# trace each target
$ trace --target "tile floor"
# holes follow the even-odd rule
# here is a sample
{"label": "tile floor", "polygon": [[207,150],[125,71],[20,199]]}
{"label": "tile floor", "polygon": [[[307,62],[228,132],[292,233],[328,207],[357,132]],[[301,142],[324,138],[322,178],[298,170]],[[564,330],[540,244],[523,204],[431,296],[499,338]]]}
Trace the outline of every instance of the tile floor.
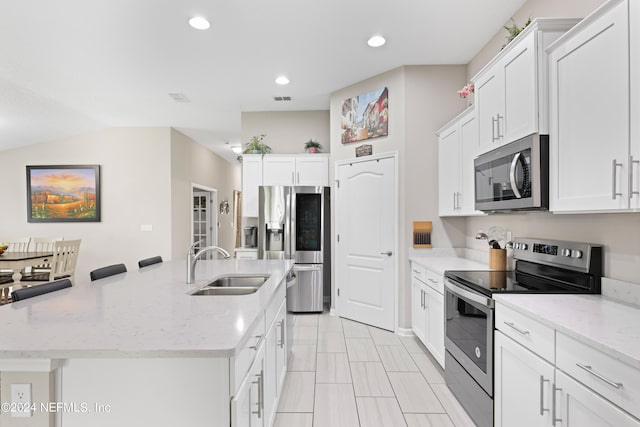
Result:
{"label": "tile floor", "polygon": [[326,314],[303,314],[295,316],[292,353],[289,363],[288,372],[275,421],[275,427],[370,427],[374,426],[407,427],[470,427],[474,424],[445,385],[441,368],[421,343],[414,337],[401,337],[390,332],[330,315]]}

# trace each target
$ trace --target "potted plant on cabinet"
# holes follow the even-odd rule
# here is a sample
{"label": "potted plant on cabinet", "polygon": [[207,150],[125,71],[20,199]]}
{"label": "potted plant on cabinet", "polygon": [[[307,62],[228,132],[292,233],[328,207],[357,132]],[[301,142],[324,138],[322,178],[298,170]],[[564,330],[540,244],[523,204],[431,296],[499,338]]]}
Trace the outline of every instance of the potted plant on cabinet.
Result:
{"label": "potted plant on cabinet", "polygon": [[304,147],[306,152],[313,153],[318,153],[322,150],[322,146],[319,142],[312,140],[314,139],[311,139],[305,143]]}
{"label": "potted plant on cabinet", "polygon": [[262,135],[253,136],[250,141],[250,142],[246,144],[243,153],[246,154],[266,154],[271,151],[271,147],[262,142],[266,136],[265,134],[260,134]]}

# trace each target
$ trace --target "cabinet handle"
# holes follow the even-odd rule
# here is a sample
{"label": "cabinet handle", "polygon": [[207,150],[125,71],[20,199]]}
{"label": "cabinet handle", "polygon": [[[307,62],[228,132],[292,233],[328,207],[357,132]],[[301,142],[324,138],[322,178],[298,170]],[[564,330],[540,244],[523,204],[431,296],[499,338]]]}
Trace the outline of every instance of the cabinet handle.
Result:
{"label": "cabinet handle", "polygon": [[421,291],[421,308],[424,308],[424,292],[421,288],[420,293]]}
{"label": "cabinet handle", "polygon": [[249,347],[250,349],[257,350],[262,342],[262,341],[264,337],[263,335],[257,335],[259,336],[255,336],[255,338],[259,338],[258,339],[255,345]]}
{"label": "cabinet handle", "polygon": [[543,376],[541,374],[540,379],[540,416],[544,415],[544,412],[548,412],[551,411],[547,408],[546,410],[544,407],[544,383],[546,382],[550,382],[550,380],[545,380]]}
{"label": "cabinet handle", "polygon": [[494,142],[498,139],[495,135],[495,126],[497,119],[493,117],[491,118],[492,122],[492,142]]}
{"label": "cabinet handle", "polygon": [[296,183],[299,184],[300,182],[300,172],[297,172],[297,179]]}
{"label": "cabinet handle", "polygon": [[617,168],[618,166],[622,167],[624,165],[621,163],[617,163],[616,159],[613,159],[612,166],[612,174],[613,172],[612,181],[612,199],[615,200],[618,196],[622,196],[622,193],[617,192],[616,183],[616,174]]}
{"label": "cabinet handle", "polygon": [[504,136],[500,131],[500,119],[504,120],[504,116],[497,114],[497,120],[496,118],[497,126],[497,138],[498,140]]}
{"label": "cabinet handle", "polygon": [[453,196],[453,209],[454,211],[457,210],[456,201],[456,194],[454,191]]}
{"label": "cabinet handle", "polygon": [[257,401],[258,411],[252,411],[252,413],[258,415],[258,418],[262,418],[262,414],[264,407],[264,401],[263,390],[264,386],[263,381],[263,375],[264,371],[262,369],[259,374],[255,376],[258,377],[258,381],[253,381],[252,384],[258,384],[258,403]]}
{"label": "cabinet handle", "polygon": [[630,155],[629,162],[630,166],[629,175],[629,199],[633,199],[633,195],[640,195],[640,191],[636,190],[633,189],[634,185],[633,172],[633,168],[634,164],[638,164],[640,169],[640,160],[634,160],[632,155],[631,157]]}
{"label": "cabinet handle", "polygon": [[417,274],[420,274],[420,271],[413,269],[412,270],[413,272]]}
{"label": "cabinet handle", "polygon": [[514,323],[510,322],[504,322],[504,324],[510,327],[522,335],[529,335],[530,333],[529,331],[523,330],[517,327]]}
{"label": "cabinet handle", "polygon": [[558,391],[562,391],[562,389],[556,387],[554,383],[552,386],[552,421],[551,419],[552,424],[555,424],[555,422],[562,422],[562,419],[556,417],[557,413],[556,398],[556,392]]}
{"label": "cabinet handle", "polygon": [[285,342],[284,336],[285,332],[284,328],[285,324],[284,319],[282,321],[278,322],[278,326],[280,327],[280,340],[278,344],[282,350],[283,347],[284,349],[284,340]]}
{"label": "cabinet handle", "polygon": [[457,197],[457,206],[458,210],[461,210],[461,206],[460,199],[462,194],[459,192],[456,193]]}
{"label": "cabinet handle", "polygon": [[586,365],[580,363],[576,363],[576,366],[584,370],[599,379],[616,389],[620,389],[623,387],[623,383],[613,381],[596,372],[592,369],[592,366]]}
{"label": "cabinet handle", "polygon": [[429,281],[432,283],[437,284],[438,282],[438,281],[431,278],[428,278],[428,282]]}

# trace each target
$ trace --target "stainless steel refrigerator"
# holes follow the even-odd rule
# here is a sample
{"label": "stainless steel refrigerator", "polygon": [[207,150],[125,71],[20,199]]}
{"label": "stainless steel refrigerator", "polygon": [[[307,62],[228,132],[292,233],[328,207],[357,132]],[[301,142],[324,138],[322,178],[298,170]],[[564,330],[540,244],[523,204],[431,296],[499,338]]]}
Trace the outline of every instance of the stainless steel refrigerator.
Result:
{"label": "stainless steel refrigerator", "polygon": [[295,259],[293,271],[295,278],[287,283],[287,310],[293,312],[321,312],[323,308],[323,295],[330,295],[330,187],[296,186],[261,186],[259,190],[258,255],[259,259]]}

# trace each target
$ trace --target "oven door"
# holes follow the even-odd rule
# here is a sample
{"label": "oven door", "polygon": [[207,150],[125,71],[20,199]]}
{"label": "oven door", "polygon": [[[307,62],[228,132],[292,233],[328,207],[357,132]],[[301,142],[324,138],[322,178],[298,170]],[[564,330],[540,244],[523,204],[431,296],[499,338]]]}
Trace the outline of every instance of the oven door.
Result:
{"label": "oven door", "polygon": [[448,279],[445,280],[445,348],[457,361],[492,398],[493,394],[493,339],[494,315],[493,300],[479,293],[473,292],[466,287]]}

